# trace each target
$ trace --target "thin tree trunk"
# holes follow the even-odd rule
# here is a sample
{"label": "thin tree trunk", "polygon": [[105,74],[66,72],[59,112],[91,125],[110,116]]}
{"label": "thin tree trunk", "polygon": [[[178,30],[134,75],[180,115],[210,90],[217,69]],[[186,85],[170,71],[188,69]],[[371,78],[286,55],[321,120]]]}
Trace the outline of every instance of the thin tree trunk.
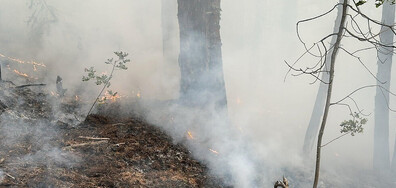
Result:
{"label": "thin tree trunk", "polygon": [[391,167],[391,171],[395,176],[396,174],[396,139],[395,137],[395,141],[394,150],[393,157]]}
{"label": "thin tree trunk", "polygon": [[329,76],[329,85],[328,83],[326,102],[321,125],[319,132],[317,144],[317,148],[316,163],[314,181],[313,188],[317,188],[318,184],[320,168],[321,152],[322,139],[323,137],[324,131],[326,124],[330,106],[332,92],[334,77],[335,61],[340,45],[342,37],[344,30],[347,11],[348,0],[343,0],[342,11],[341,19],[340,23],[338,27],[336,42],[334,44],[333,50],[331,53],[330,69]]}
{"label": "thin tree trunk", "polygon": [[393,157],[391,167],[391,171],[395,176],[396,174],[396,139],[395,137],[395,141],[394,150]]}
{"label": "thin tree trunk", "polygon": [[180,48],[179,63],[181,74],[181,79],[180,98],[185,104],[202,107],[214,104],[216,109],[225,109],[227,105],[224,79],[222,63],[221,42],[220,33],[220,0],[178,0],[178,15],[180,31]]}
{"label": "thin tree trunk", "polygon": [[168,63],[172,63],[177,62],[178,54],[178,33],[177,12],[177,0],[162,0],[161,14],[162,26],[163,51],[164,62],[168,64]]}
{"label": "thin tree trunk", "polygon": [[[373,166],[375,170],[381,172],[385,172],[389,170],[390,166],[389,136],[389,93],[385,91],[381,88],[377,87],[376,91],[375,102],[375,116],[374,139],[374,143]],[[391,72],[392,64],[393,48],[380,48],[378,52],[378,62],[377,60],[378,67],[377,78],[381,81],[387,83],[383,84],[377,81],[377,85],[382,85],[385,89],[390,90]],[[390,4],[389,2],[385,2],[382,6],[382,23],[389,25],[394,25],[395,19],[395,6]],[[382,44],[391,45],[393,44],[394,36],[393,32],[387,27],[381,27],[380,40]]]}
{"label": "thin tree trunk", "polygon": [[[311,116],[310,122],[306,131],[303,148],[304,155],[308,155],[312,152],[314,145],[318,132],[320,126],[320,122],[324,111],[326,94],[327,94],[328,84],[321,82],[320,83],[313,110]],[[337,33],[339,31],[339,27],[341,22],[342,14],[342,10],[343,9],[339,8],[336,20],[334,26],[333,33]],[[325,70],[329,70],[329,65],[332,60],[332,53],[334,48],[331,48],[328,53],[326,59],[325,66],[322,68]],[[324,72],[321,77],[324,82],[329,83],[329,73]],[[338,37],[334,35],[332,38],[330,45],[334,45]],[[339,0],[339,4],[343,2],[343,0]]]}

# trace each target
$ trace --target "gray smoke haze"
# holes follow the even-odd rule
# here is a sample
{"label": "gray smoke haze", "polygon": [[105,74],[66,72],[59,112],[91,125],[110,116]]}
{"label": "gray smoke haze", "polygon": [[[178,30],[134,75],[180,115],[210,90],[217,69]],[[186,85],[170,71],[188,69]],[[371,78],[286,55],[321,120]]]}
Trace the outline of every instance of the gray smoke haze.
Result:
{"label": "gray smoke haze", "polygon": [[[134,96],[140,91],[142,104],[146,111],[146,117],[153,123],[160,126],[173,137],[175,142],[182,142],[188,145],[194,156],[208,164],[212,172],[228,179],[229,183],[237,187],[271,187],[272,183],[284,175],[291,178],[291,182],[297,187],[309,187],[311,182],[314,162],[313,157],[305,162],[301,153],[304,136],[312,110],[318,84],[310,85],[314,78],[288,76],[284,83],[284,77],[289,68],[282,62],[286,60],[292,62],[305,50],[296,38],[295,24],[297,20],[314,16],[330,9],[337,1],[313,1],[281,2],[253,0],[223,0],[221,26],[223,62],[228,102],[228,123],[225,116],[209,108],[204,111],[175,105],[166,106],[143,102],[147,100],[157,100],[174,99],[178,97],[180,75],[177,62],[168,62],[163,59],[161,24],[161,2],[157,0],[120,0],[116,1],[92,0],[47,1],[57,18],[56,22],[50,23],[40,35],[34,35],[27,21],[35,10],[29,9],[30,1],[3,0],[0,9],[0,53],[12,57],[44,63],[48,66],[38,76],[43,77],[43,83],[54,84],[57,75],[63,76],[63,86],[68,89],[68,95],[83,91],[84,100],[93,100],[99,89],[91,84],[81,82],[84,68],[94,66],[101,72],[109,71],[103,62],[113,56],[112,52],[122,50],[129,53],[131,61],[128,71],[117,72],[112,82],[112,88],[125,96]],[[379,187],[380,180],[371,174],[373,145],[373,136],[374,88],[357,93],[354,97],[364,112],[371,115],[363,133],[354,137],[348,136],[325,147],[323,151],[322,172],[321,178],[337,187],[354,187],[358,181],[360,187]],[[333,99],[340,99],[359,87],[375,83],[375,79],[354,59],[340,52],[338,58]],[[317,21],[302,26],[301,34],[308,43],[312,43],[332,31],[335,17],[335,12]],[[324,137],[324,143],[340,135],[338,123],[350,118],[348,109],[341,107],[333,107],[330,112],[330,116]],[[368,52],[361,55],[368,68],[376,72],[376,52]],[[392,155],[396,129],[396,114],[390,113],[390,145]],[[381,10],[369,6],[362,9],[379,21]],[[24,123],[17,123],[21,127],[16,130],[10,129],[9,134],[25,134]],[[358,46],[355,42],[347,40],[343,45],[351,47]],[[314,63],[308,57],[301,66],[309,66]],[[25,72],[34,76],[39,73],[26,69]],[[16,137],[7,137],[8,142],[13,142]],[[168,122],[162,120],[171,116],[173,121]],[[169,18],[177,22],[176,13]],[[394,99],[390,100],[391,107],[395,108]],[[189,139],[188,131],[192,134],[193,139]],[[50,84],[49,88],[55,90],[55,86]],[[17,80],[22,84],[24,80]],[[394,77],[391,83],[396,81]]]}

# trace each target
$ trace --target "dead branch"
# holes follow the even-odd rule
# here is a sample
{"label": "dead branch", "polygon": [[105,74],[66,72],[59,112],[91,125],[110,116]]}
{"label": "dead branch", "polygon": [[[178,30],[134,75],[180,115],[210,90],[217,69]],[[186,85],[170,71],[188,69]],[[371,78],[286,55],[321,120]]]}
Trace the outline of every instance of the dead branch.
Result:
{"label": "dead branch", "polygon": [[355,93],[363,89],[374,87],[379,87],[384,90],[390,94],[394,96],[396,96],[396,94],[388,90],[382,86],[380,85],[366,85],[368,86],[364,86],[357,89],[353,91],[347,95],[343,98],[335,102],[330,104],[331,105],[333,105],[341,102],[348,98]]}
{"label": "dead branch", "polygon": [[75,144],[65,147],[61,148],[64,150],[70,150],[77,147],[92,146],[103,144],[108,143],[108,140],[101,140],[99,141],[89,142],[85,143]]}
{"label": "dead branch", "polygon": [[105,138],[93,137],[79,136],[78,138],[86,139],[91,140],[110,140],[110,138]]}
{"label": "dead branch", "polygon": [[275,182],[274,187],[275,188],[280,188],[278,187],[285,188],[289,188],[289,184],[288,180],[284,177],[283,177],[282,181],[279,181],[279,180]]}
{"label": "dead branch", "polygon": [[17,179],[13,176],[7,173],[4,173],[6,176],[14,180],[15,180]]}
{"label": "dead branch", "polygon": [[325,144],[319,147],[321,147],[322,148],[335,141],[351,133],[349,132],[347,132],[331,140]]}
{"label": "dead branch", "polygon": [[33,86],[46,86],[46,84],[28,84],[24,85],[17,86],[14,88],[19,88],[17,89],[21,88]]}

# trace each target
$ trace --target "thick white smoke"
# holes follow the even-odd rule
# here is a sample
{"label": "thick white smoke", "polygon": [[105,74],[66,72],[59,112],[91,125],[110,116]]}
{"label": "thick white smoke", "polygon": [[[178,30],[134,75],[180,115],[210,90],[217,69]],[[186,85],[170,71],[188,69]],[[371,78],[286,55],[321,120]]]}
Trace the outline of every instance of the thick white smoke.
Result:
{"label": "thick white smoke", "polygon": [[[214,109],[204,111],[182,107],[176,104],[165,105],[164,102],[151,102],[157,100],[176,99],[178,95],[180,75],[177,62],[167,62],[163,60],[161,25],[161,2],[157,0],[121,0],[117,1],[91,0],[47,1],[57,17],[56,22],[50,24],[40,40],[31,41],[31,29],[26,22],[33,11],[27,7],[30,1],[3,0],[0,10],[0,53],[8,56],[39,61],[48,65],[44,81],[54,89],[54,83],[57,75],[63,77],[64,87],[69,89],[67,94],[74,94],[74,90],[85,88],[85,100],[93,100],[99,89],[87,83],[81,82],[84,67],[94,66],[101,72],[109,71],[103,62],[113,56],[112,52],[122,50],[129,53],[131,61],[127,72],[117,72],[112,82],[112,88],[125,96],[132,96],[139,92],[148,120],[160,126],[178,142],[182,142],[191,147],[192,155],[208,164],[212,172],[223,177],[237,187],[270,187],[273,182],[284,175],[290,178],[296,187],[308,187],[312,178],[313,160],[303,158],[301,153],[304,134],[307,127],[318,85],[310,85],[314,78],[288,76],[284,83],[284,77],[288,69],[283,60],[294,61],[304,50],[296,38],[295,29],[295,22],[300,19],[314,16],[330,9],[337,1],[315,2],[306,0],[295,2],[281,2],[253,0],[240,1],[223,0],[221,27],[224,72],[228,101],[228,116],[217,114]],[[373,114],[370,117],[363,134],[352,137],[348,136],[329,145],[324,148],[322,167],[324,182],[331,182],[337,187],[344,185],[353,186],[357,178],[363,187],[376,186],[378,182],[369,178],[372,160]],[[358,87],[375,83],[375,79],[354,59],[340,53],[338,58],[334,99],[340,99]],[[302,36],[310,43],[332,30],[335,14],[331,14],[321,20],[302,26]],[[349,117],[349,111],[341,107],[335,107],[331,111],[324,142],[331,140],[339,135],[339,123]],[[355,98],[367,114],[373,113],[374,90],[367,90],[357,94]],[[375,72],[376,53],[361,54],[367,63],[367,67]],[[363,9],[376,19],[380,19],[380,10],[372,7]],[[394,125],[390,130],[391,148],[396,130]],[[395,114],[391,114],[391,125],[395,123]],[[176,13],[169,18],[177,21]],[[195,139],[189,139],[188,131],[192,134]],[[311,59],[304,59],[308,67]],[[356,45],[346,40],[345,45]]]}

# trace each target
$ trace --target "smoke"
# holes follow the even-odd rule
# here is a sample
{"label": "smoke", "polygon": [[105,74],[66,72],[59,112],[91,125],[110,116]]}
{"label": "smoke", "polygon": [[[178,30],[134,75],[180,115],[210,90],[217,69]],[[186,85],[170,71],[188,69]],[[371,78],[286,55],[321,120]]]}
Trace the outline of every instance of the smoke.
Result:
{"label": "smoke", "polygon": [[[100,88],[81,82],[84,68],[94,66],[100,72],[109,71],[103,62],[113,56],[111,52],[122,50],[129,53],[131,61],[126,72],[117,72],[112,81],[112,89],[125,96],[135,96],[138,91],[141,95],[140,106],[144,110],[146,118],[160,127],[173,137],[175,143],[183,143],[188,145],[194,156],[209,165],[211,172],[224,178],[228,183],[238,187],[270,187],[273,182],[285,175],[295,187],[308,187],[312,178],[313,158],[304,158],[301,154],[303,140],[318,85],[310,85],[314,78],[288,76],[285,82],[284,77],[288,69],[282,61],[286,60],[293,62],[304,50],[295,36],[295,22],[299,19],[311,17],[329,9],[336,1],[317,2],[307,1],[273,3],[269,1],[249,0],[245,2],[222,0],[222,11],[221,30],[224,74],[226,85],[228,104],[228,115],[219,112],[215,108],[195,109],[168,102],[158,102],[157,100],[173,100],[178,97],[180,73],[177,62],[170,62],[163,60],[161,25],[161,5],[159,0],[123,0],[115,1],[95,0],[47,1],[58,19],[41,35],[41,40],[32,41],[29,26],[25,23],[32,13],[27,1],[4,0],[0,9],[0,53],[15,57],[42,62],[47,65],[47,70],[42,81],[55,91],[55,80],[57,75],[62,76],[64,87],[68,89],[67,96],[79,92],[83,94],[84,100],[93,100]],[[379,186],[370,171],[372,165],[373,115],[371,115],[363,133],[354,137],[348,136],[325,147],[323,152],[322,169],[323,184],[332,183],[335,187],[356,186],[357,179],[360,187]],[[336,69],[336,82],[333,95],[335,100],[342,98],[360,86],[376,83],[374,78],[354,59],[340,52]],[[7,121],[1,122],[5,127],[3,140],[7,143],[12,143],[32,132],[38,135],[32,138],[45,153],[36,153],[48,155],[56,160],[64,160],[62,153],[55,148],[47,147],[45,143],[52,139],[45,136],[57,133],[52,130],[44,130],[40,122],[32,131],[32,126],[23,122],[17,122],[15,127],[7,127]],[[335,14],[331,14],[318,21],[303,26],[301,32],[308,44],[314,42],[320,37],[332,30]],[[341,107],[335,107],[331,111],[324,138],[325,142],[339,136],[339,123],[349,117],[349,111]],[[373,113],[374,90],[366,90],[355,95],[355,99],[368,115]],[[375,71],[376,53],[368,52],[362,56],[368,68]],[[371,7],[362,9],[378,20],[380,16],[380,11]],[[394,125],[390,130],[391,154],[396,129]],[[176,12],[168,18],[177,22]],[[352,46],[357,44],[347,40],[344,45]],[[395,123],[395,115],[391,114],[391,125]],[[27,156],[27,158],[36,160],[41,157]],[[127,109],[138,107],[124,106]],[[309,58],[302,62],[311,62]],[[35,74],[31,69],[28,73]],[[189,131],[193,138],[189,138]]]}
{"label": "smoke", "polygon": [[[61,166],[67,168],[73,167],[81,161],[79,157],[67,151],[61,149],[59,142],[62,139],[59,133],[59,126],[50,117],[52,112],[51,109],[46,108],[46,103],[40,100],[37,95],[31,96],[31,92],[21,92],[18,97],[15,93],[7,93],[2,95],[1,100],[7,102],[9,108],[1,114],[0,131],[2,149],[5,149],[0,152],[2,157],[1,160],[7,164],[13,164],[11,165],[5,165],[3,170],[6,172],[13,172],[27,166],[32,167],[44,167],[44,170],[51,174],[56,168],[55,167]],[[37,100],[44,107],[36,107]],[[4,172],[1,170],[0,178],[4,178]],[[44,96],[41,100],[46,100]],[[9,98],[16,96],[18,98]],[[37,99],[32,99],[33,97]]]}
{"label": "smoke", "polygon": [[4,173],[3,170],[0,169],[0,183],[3,182],[4,177]]}

